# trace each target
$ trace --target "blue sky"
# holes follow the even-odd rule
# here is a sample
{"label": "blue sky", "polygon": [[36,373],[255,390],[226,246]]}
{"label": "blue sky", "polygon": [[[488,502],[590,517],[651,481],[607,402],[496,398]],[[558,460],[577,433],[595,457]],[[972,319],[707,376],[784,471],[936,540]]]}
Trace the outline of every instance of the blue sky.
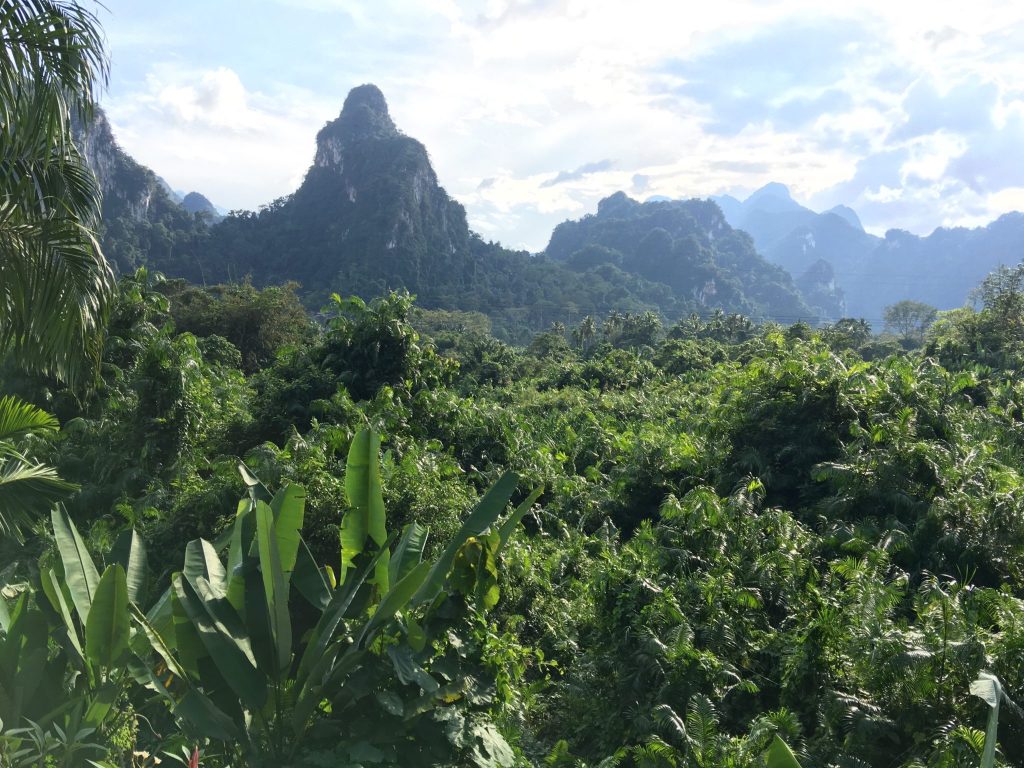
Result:
{"label": "blue sky", "polygon": [[249,0],[245,3],[210,0],[106,0],[100,15],[107,34],[113,70],[105,105],[121,146],[184,192],[197,189],[224,208],[255,208],[295,189],[313,158],[315,132],[338,113],[349,88],[370,81],[382,87],[398,127],[426,144],[442,185],[465,205],[474,229],[509,246],[542,249],[555,223],[595,211],[598,199],[620,189],[635,196],[700,197],[727,192],[741,197],[770,180],[784,182],[799,201],[821,210],[842,202],[856,209],[868,229],[880,234],[893,226],[924,234],[939,226],[978,225],[1024,205],[1024,5],[1006,2],[852,0],[837,5],[805,0],[718,0],[714,3],[604,0],[375,0]]}

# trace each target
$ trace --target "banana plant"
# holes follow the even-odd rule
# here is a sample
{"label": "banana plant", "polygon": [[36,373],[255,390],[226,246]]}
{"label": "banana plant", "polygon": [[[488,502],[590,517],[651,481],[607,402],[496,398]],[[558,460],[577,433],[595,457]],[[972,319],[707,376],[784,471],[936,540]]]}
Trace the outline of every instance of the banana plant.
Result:
{"label": "banana plant", "polygon": [[[114,705],[131,681],[129,661],[133,654],[130,603],[141,596],[145,581],[145,551],[135,532],[125,534],[115,551],[123,560],[109,564],[101,574],[66,511],[56,506],[51,515],[59,559],[53,568],[40,564],[38,588],[23,590],[10,610],[0,611],[0,720],[8,726],[7,734],[23,740],[43,734],[47,737],[35,740],[37,748],[50,743],[64,755],[62,764],[77,764],[72,753],[83,748],[76,734],[97,732],[119,715]],[[50,640],[56,640],[57,652],[52,652]]]}
{"label": "banana plant", "polygon": [[990,708],[981,762],[981,768],[993,768],[995,761],[995,752],[997,744],[997,735],[1000,705],[1005,700],[1009,701],[998,678],[990,673],[986,672],[981,672],[976,680],[971,683],[969,690],[970,694],[981,698]]}
{"label": "banana plant", "polygon": [[61,479],[53,468],[31,458],[24,444],[28,439],[54,434],[60,426],[53,416],[30,404],[12,396],[0,397],[0,540],[7,537],[21,543],[24,529],[31,526],[38,514],[43,516],[57,502],[68,496],[77,486]]}
{"label": "banana plant", "polygon": [[[432,710],[467,698],[468,685],[447,657],[441,681],[424,668],[435,655],[437,638],[449,629],[460,602],[494,603],[496,584],[479,589],[476,574],[495,575],[494,556],[536,497],[535,493],[499,527],[494,527],[516,489],[518,478],[507,473],[490,489],[433,563],[422,559],[428,530],[414,523],[388,536],[380,480],[378,434],[364,429],[354,437],[348,455],[345,484],[350,506],[341,523],[339,568],[317,565],[301,536],[306,496],[300,487],[288,484],[272,496],[256,477],[241,467],[249,492],[238,508],[223,562],[214,543],[196,539],[187,545],[183,569],[172,576],[170,589],[144,617],[137,610],[133,616],[151,644],[150,687],[166,697],[187,731],[195,736],[237,744],[247,764],[258,764],[261,755],[279,762],[292,759],[319,722],[348,713],[346,732],[351,734],[367,708],[383,707],[401,726]],[[361,739],[352,748],[365,751],[397,738],[394,729]],[[461,566],[457,585],[450,577],[457,564]],[[502,746],[491,737],[488,748],[501,752]]]}
{"label": "banana plant", "polygon": [[801,768],[800,764],[787,744],[776,733],[765,754],[765,758],[766,768]]}

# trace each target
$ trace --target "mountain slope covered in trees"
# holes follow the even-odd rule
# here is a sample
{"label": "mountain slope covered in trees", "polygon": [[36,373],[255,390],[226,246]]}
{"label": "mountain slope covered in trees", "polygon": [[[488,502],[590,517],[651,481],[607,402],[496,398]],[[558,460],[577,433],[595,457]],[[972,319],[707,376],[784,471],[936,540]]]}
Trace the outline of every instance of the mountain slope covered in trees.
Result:
{"label": "mountain slope covered in trees", "polygon": [[207,237],[209,224],[216,218],[201,206],[197,209],[183,205],[167,184],[150,169],[138,163],[118,145],[108,119],[98,106],[86,124],[77,121],[73,124],[75,140],[96,176],[102,195],[100,234],[104,254],[116,269],[123,273],[134,271],[138,266],[153,265],[175,274],[193,272],[197,266],[196,257]]}
{"label": "mountain slope covered in trees", "polygon": [[580,271],[600,266],[613,266],[646,279],[664,283],[695,312],[706,313],[719,309],[741,313],[757,318],[772,318],[782,321],[815,320],[824,310],[808,308],[787,271],[765,261],[755,250],[749,236],[730,227],[715,204],[707,201],[664,201],[639,203],[620,192],[600,201],[596,215],[562,223],[554,231],[545,252],[547,256]]}
{"label": "mountain slope covered in trees", "polygon": [[339,116],[318,133],[314,160],[298,190],[253,212],[234,212],[225,218],[198,192],[179,200],[154,173],[120,150],[101,111],[78,139],[104,190],[102,237],[106,253],[122,273],[144,265],[201,285],[251,278],[258,286],[296,281],[309,306],[319,307],[333,291],[371,298],[393,288],[415,292],[422,307],[484,312],[502,337],[518,339],[553,322],[571,323],[588,314],[654,311],[670,319],[719,310],[782,320],[833,321],[845,316],[866,317],[879,326],[885,306],[909,298],[946,310],[964,304],[968,289],[998,265],[1015,263],[1024,246],[1024,214],[1009,214],[981,229],[939,229],[925,238],[891,229],[883,239],[865,232],[855,212],[841,205],[819,214],[797,203],[782,184],[768,184],[742,201],[725,195],[708,202],[658,200],[640,204],[619,193],[602,201],[596,214],[558,225],[545,252],[535,257],[484,241],[469,229],[464,208],[441,188],[424,146],[396,128],[380,90],[369,84],[352,90]]}
{"label": "mountain slope covered in trees", "polygon": [[611,216],[607,205],[597,217],[605,234],[632,256],[649,229],[661,227],[687,252],[678,258],[665,254],[646,264],[616,257],[584,265],[558,250],[558,243],[591,224],[567,222],[554,240],[556,255],[519,253],[484,241],[469,229],[464,208],[441,188],[424,146],[395,127],[380,89],[368,84],[352,89],[338,117],[318,133],[314,160],[298,190],[254,212],[236,212],[218,221],[211,213],[211,207],[193,195],[177,203],[152,172],[135,163],[117,147],[107,122],[101,116],[88,133],[84,143],[107,192],[104,243],[122,272],[143,265],[200,285],[251,278],[257,286],[295,281],[309,306],[319,307],[334,291],[371,298],[389,290],[409,290],[423,307],[483,312],[491,319],[495,331],[506,338],[517,338],[555,322],[571,323],[587,315],[653,311],[670,319],[718,310],[755,316],[812,319],[833,314],[809,307],[787,276],[765,262],[707,206],[664,204],[659,216]]}

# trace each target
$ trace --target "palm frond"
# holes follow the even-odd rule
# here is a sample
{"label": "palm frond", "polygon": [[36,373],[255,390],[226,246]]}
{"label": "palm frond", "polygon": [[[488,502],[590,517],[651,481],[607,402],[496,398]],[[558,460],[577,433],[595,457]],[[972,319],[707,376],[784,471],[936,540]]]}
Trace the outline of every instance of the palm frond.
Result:
{"label": "palm frond", "polygon": [[0,353],[9,353],[14,362],[29,370],[50,373],[73,384],[97,369],[103,329],[113,289],[113,276],[92,231],[99,219],[100,195],[96,180],[71,138],[71,117],[87,118],[93,105],[96,84],[105,81],[108,69],[98,24],[93,14],[74,3],[57,0],[0,0],[0,42],[3,46],[4,66],[0,68]]}
{"label": "palm frond", "polygon": [[37,517],[44,514],[55,504],[76,490],[77,486],[61,479],[53,468],[42,464],[17,459],[0,462],[0,538],[12,537],[20,540],[22,529],[30,524]]}
{"label": "palm frond", "polygon": [[0,397],[0,441],[13,440],[32,434],[40,434],[51,433],[57,430],[59,425],[55,417],[39,408],[16,397],[10,396]]}

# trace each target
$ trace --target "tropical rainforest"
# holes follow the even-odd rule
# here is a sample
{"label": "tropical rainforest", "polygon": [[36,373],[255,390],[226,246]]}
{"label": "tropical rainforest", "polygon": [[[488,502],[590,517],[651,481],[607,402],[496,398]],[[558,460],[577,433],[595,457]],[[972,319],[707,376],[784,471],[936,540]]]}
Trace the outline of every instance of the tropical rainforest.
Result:
{"label": "tropical rainforest", "polygon": [[[295,196],[216,223],[206,204],[186,210],[111,144],[81,139],[82,127],[106,122],[93,103],[108,69],[96,17],[73,2],[0,0],[0,767],[469,766],[478,768],[950,768],[1024,765],[1024,264],[998,267],[975,286],[973,304],[944,312],[909,298],[885,310],[885,333],[859,317],[824,320],[788,273],[753,250],[713,202],[641,202],[610,196],[595,215],[557,228],[545,255],[516,254],[471,235],[463,211],[436,184],[419,143],[396,132],[374,87],[354,90],[338,122],[322,131],[316,163]],[[127,186],[91,169],[131,176],[149,192],[146,211]],[[358,175],[380,163],[404,165],[396,178]],[[341,273],[350,292],[303,289],[332,284]]]}

